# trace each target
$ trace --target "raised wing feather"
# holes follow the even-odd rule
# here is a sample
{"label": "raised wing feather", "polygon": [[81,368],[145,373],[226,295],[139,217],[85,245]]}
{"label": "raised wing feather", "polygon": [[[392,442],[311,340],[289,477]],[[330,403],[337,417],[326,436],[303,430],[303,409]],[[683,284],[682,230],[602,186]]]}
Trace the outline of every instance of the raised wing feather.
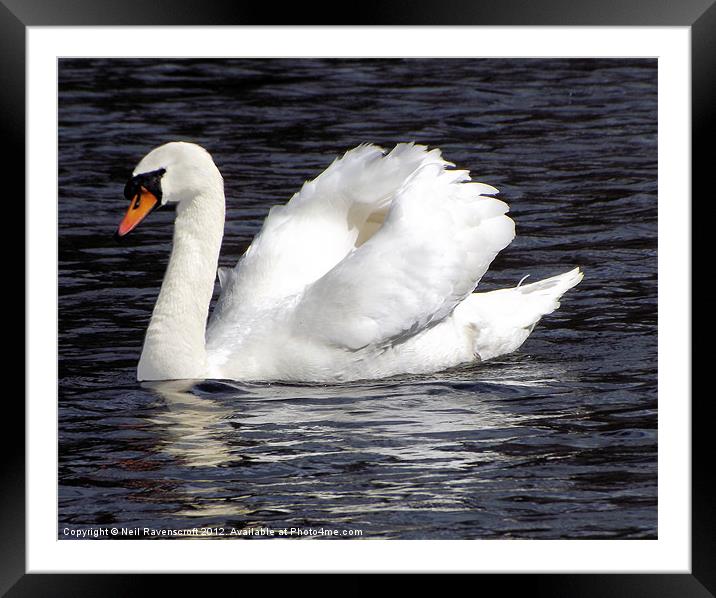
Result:
{"label": "raised wing feather", "polygon": [[492,187],[469,182],[468,172],[445,170],[445,162],[423,165],[397,190],[383,225],[375,234],[322,277],[308,287],[297,307],[294,325],[298,334],[350,350],[396,343],[443,319],[472,292],[494,258],[514,237],[514,223],[506,214],[508,207],[503,201],[482,194],[496,192]]}
{"label": "raised wing feather", "polygon": [[299,293],[326,273],[366,240],[380,227],[396,192],[417,169],[430,164],[446,165],[437,149],[429,151],[424,145],[400,144],[388,154],[375,145],[361,145],[337,159],[316,179],[305,183],[300,192],[296,193],[286,205],[276,206],[271,209],[260,232],[234,269],[220,271],[221,295],[213,314],[208,333],[209,340],[221,328],[232,328],[243,313],[254,312],[260,306],[273,303]]}

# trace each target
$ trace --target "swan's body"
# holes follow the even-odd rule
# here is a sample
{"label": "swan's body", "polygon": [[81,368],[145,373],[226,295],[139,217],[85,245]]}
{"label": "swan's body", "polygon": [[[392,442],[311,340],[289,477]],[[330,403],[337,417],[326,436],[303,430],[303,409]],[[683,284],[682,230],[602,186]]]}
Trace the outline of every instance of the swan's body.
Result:
{"label": "swan's body", "polygon": [[493,259],[514,238],[514,223],[506,214],[508,205],[491,196],[498,191],[487,185],[470,182],[467,171],[449,170],[439,151],[402,143],[384,157],[382,149],[367,144],[349,151],[283,206],[272,207],[261,230],[235,268],[220,270],[221,295],[207,326],[224,224],[223,180],[210,155],[197,145],[171,142],[152,151],[139,163],[125,193],[134,200],[118,233],[126,234],[158,203],[178,202],[172,252],[162,287],[150,322],[138,368],[138,380],[191,379],[276,380],[326,382],[385,377],[403,373],[428,373],[514,351],[523,343],[541,317],[557,308],[560,296],[583,278],[579,269],[539,282],[487,293],[472,293]]}

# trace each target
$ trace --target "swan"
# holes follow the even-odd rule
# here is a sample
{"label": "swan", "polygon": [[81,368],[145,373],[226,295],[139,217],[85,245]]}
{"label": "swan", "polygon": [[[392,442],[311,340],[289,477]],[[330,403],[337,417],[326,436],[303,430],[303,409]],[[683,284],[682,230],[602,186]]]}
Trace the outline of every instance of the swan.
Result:
{"label": "swan", "polygon": [[130,205],[115,234],[123,238],[156,209],[169,204],[176,204],[173,242],[167,268],[146,333],[137,369],[138,381],[211,379],[329,383],[433,372],[510,353],[521,346],[542,316],[558,308],[560,297],[584,277],[579,268],[541,281],[483,293],[473,292],[495,256],[511,242],[516,233],[505,202],[493,197],[499,191],[488,185],[471,181],[469,173],[444,160],[439,149],[403,142],[389,152],[367,143],[346,152],[284,204],[270,208],[261,230],[234,268],[219,268],[220,296],[207,324],[214,289],[225,218],[223,178],[209,153],[197,144],[171,141],[152,150],[138,164],[123,191]]}

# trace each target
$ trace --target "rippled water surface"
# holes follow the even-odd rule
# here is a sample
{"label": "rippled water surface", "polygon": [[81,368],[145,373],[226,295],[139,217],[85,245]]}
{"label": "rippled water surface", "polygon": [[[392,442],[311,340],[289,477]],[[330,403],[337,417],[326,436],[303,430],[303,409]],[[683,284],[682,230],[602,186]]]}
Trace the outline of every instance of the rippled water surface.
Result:
{"label": "rippled water surface", "polygon": [[[118,526],[158,529],[284,527],[361,530],[364,538],[652,538],[657,536],[657,336],[657,70],[653,60],[460,60],[61,60],[59,74],[59,531]],[[221,265],[233,265],[252,240],[271,204],[284,202],[342,152],[366,140],[384,145],[413,140],[442,148],[446,158],[471,171],[476,179],[499,187],[517,224],[517,239],[495,260],[480,288],[514,285],[527,273],[536,279],[581,265],[586,279],[564,297],[560,310],[544,319],[520,351],[504,358],[432,376],[333,386],[220,383],[146,385],[135,382],[135,370],[143,336],[169,254],[173,213],[158,210],[120,246],[111,237],[126,208],[121,190],[136,163],[151,147],[176,138],[197,142],[209,149],[225,178],[228,209]]]}

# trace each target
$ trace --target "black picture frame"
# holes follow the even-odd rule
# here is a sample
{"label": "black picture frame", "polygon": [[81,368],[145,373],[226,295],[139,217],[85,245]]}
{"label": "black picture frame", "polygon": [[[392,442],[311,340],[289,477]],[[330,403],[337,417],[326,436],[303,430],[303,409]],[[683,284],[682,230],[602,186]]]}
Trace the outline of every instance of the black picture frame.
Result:
{"label": "black picture frame", "polygon": [[[286,5],[279,10],[267,4],[194,0],[117,1],[107,0],[0,0],[0,113],[2,137],[7,152],[2,179],[6,198],[24,196],[25,151],[25,42],[27,26],[178,25],[476,25],[487,26],[532,25],[569,26],[679,26],[691,28],[692,74],[692,197],[711,198],[707,177],[713,165],[705,145],[714,139],[714,108],[716,104],[716,5],[713,0],[622,0],[612,3],[583,0],[505,0],[495,1],[445,0],[441,2],[382,2],[365,0],[348,12],[340,4]],[[705,392],[692,403],[692,574],[570,574],[490,575],[492,582],[499,583],[499,591],[508,595],[524,590],[534,595],[557,596],[716,596],[716,544],[715,505],[709,483],[714,475],[709,440],[713,410],[711,397]],[[5,444],[2,460],[2,506],[0,510],[0,592],[12,597],[38,595],[118,596],[146,589],[147,577],[122,574],[25,574],[25,446],[22,422],[25,417],[24,405],[8,392],[5,403],[6,432],[1,436]],[[708,226],[707,218],[700,218],[692,228],[692,238],[699,238],[700,228]],[[186,592],[198,583],[185,577],[179,581]],[[695,351],[692,364],[705,358]],[[669,397],[673,400],[689,401],[692,397]],[[172,581],[162,576],[163,589]],[[353,15],[352,23],[345,23],[346,15]],[[687,196],[672,201],[688,202]]]}

